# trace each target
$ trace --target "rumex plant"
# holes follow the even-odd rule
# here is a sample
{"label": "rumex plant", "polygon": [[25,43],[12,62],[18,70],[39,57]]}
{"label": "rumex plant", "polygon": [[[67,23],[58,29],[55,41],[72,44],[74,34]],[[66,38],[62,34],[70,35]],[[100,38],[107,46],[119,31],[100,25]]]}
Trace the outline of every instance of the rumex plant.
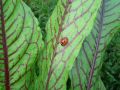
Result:
{"label": "rumex plant", "polygon": [[[107,90],[101,78],[101,68],[104,61],[106,47],[108,46],[115,34],[119,32],[120,24],[120,10],[119,12],[120,4],[120,0],[59,0],[52,13],[52,16],[50,13],[53,8],[48,11],[49,15],[42,15],[42,11],[36,5],[36,8],[31,8],[34,2],[40,2],[44,0],[23,0],[25,1],[20,0],[0,0],[0,90]],[[50,16],[48,21],[43,24],[42,31],[40,28],[41,20],[43,16]],[[31,9],[38,9],[38,11],[33,13]],[[45,0],[44,3],[50,3],[50,1]],[[24,2],[24,1],[30,6],[29,8]]]}

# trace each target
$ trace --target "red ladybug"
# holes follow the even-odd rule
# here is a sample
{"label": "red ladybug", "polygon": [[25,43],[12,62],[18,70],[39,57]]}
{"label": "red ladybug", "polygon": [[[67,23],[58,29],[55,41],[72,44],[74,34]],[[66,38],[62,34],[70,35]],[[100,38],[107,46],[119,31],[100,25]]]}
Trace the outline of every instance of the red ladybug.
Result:
{"label": "red ladybug", "polygon": [[60,44],[63,46],[67,45],[68,42],[68,38],[67,37],[63,37],[62,39],[61,37]]}

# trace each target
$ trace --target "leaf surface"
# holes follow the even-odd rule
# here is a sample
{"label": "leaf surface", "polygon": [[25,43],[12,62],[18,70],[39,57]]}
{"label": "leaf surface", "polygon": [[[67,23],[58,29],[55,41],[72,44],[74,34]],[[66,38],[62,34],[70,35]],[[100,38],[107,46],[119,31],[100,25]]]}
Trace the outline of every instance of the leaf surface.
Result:
{"label": "leaf surface", "polygon": [[[71,71],[71,75],[70,73],[72,85],[73,90],[104,90],[103,88],[103,84],[101,83],[98,87],[98,82],[100,82],[99,76],[100,78],[100,72],[101,68],[104,58],[104,53],[105,49],[110,42],[113,37],[115,33],[117,33],[120,27],[120,10],[119,12],[120,5],[120,1],[118,0],[102,0],[102,4],[97,16],[96,21],[94,25],[94,27],[92,31],[88,37],[84,40],[82,47]],[[101,88],[98,88],[99,87]]]}
{"label": "leaf surface", "polygon": [[16,90],[25,90],[30,89],[31,84],[34,82],[34,71],[35,63],[37,60],[36,58],[38,54],[38,50],[39,51],[42,49],[43,45],[41,32],[39,27],[38,26],[38,22],[31,11],[29,7],[24,4],[21,0],[0,0],[0,90],[11,90],[9,89]]}
{"label": "leaf surface", "polygon": [[[66,89],[66,83],[68,76],[68,74],[71,69],[75,59],[77,56],[80,48],[84,39],[90,32],[93,26],[94,20],[96,16],[99,6],[100,8],[101,0],[59,0],[57,5],[55,9],[46,26],[46,34],[47,32],[46,41],[46,52],[44,52],[44,53],[39,66],[42,68],[41,73],[41,79],[44,83],[44,87],[40,87],[43,88],[45,88],[45,90],[51,90],[55,89],[64,90]],[[65,40],[62,38],[67,38],[69,43],[63,42],[67,44],[61,44],[62,41],[60,40]],[[49,72],[44,72],[44,71],[48,71]],[[45,81],[47,82],[44,82]]]}

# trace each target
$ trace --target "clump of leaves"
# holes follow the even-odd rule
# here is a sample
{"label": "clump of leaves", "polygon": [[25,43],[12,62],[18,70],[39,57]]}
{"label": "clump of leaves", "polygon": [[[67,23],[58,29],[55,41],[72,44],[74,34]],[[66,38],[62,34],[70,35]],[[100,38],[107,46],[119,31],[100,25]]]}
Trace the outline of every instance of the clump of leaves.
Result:
{"label": "clump of leaves", "polygon": [[119,90],[120,88],[120,33],[117,33],[110,44],[107,48],[105,58],[102,69],[102,78],[103,82],[105,85],[107,90]]}
{"label": "clump of leaves", "polygon": [[[4,90],[4,89],[8,90],[12,89],[15,90],[19,89],[20,90],[107,90],[101,78],[101,68],[104,61],[105,52],[106,48],[111,41],[114,36],[120,29],[120,20],[119,22],[120,12],[119,10],[120,6],[120,1],[116,0],[58,0],[57,6],[55,1],[54,3],[53,0],[25,0],[27,4],[32,8],[30,9],[22,0],[0,0],[0,90]],[[32,11],[34,12],[35,16],[33,15]],[[42,29],[41,31],[40,26]]]}
{"label": "clump of leaves", "polygon": [[[76,90],[80,89],[81,90],[106,90],[106,89],[101,79],[101,76],[100,76],[102,64],[104,62],[104,58],[105,52],[107,46],[111,41],[111,40],[116,32],[118,33],[120,27],[120,23],[117,21],[119,18],[118,12],[119,14],[120,12],[117,11],[120,6],[120,5],[116,6],[116,4],[117,2],[120,3],[120,1],[116,1],[114,3],[114,0],[109,1],[107,0],[102,0],[102,4],[98,12],[98,13],[92,32],[91,30],[91,34],[87,37],[86,38],[83,43],[80,51],[78,57],[77,57],[71,72],[70,75],[72,83],[72,88]],[[114,12],[116,14],[111,14]],[[117,72],[119,71],[114,71]],[[114,20],[114,24],[113,22]],[[115,8],[112,8],[113,7]],[[106,67],[106,64],[105,65]]]}
{"label": "clump of leaves", "polygon": [[43,36],[43,40],[45,38],[46,34],[45,30],[45,26],[48,20],[51,15],[54,8],[55,8],[55,4],[56,5],[58,0],[53,0],[55,1],[51,0],[25,0],[26,4],[31,8],[34,14],[37,18],[39,22],[39,25],[41,28]]}

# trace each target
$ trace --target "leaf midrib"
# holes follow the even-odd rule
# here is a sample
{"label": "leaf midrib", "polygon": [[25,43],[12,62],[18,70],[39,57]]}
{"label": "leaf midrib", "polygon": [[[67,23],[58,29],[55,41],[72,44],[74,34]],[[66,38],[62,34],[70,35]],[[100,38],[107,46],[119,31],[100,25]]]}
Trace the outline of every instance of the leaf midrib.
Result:
{"label": "leaf midrib", "polygon": [[[59,30],[58,35],[56,39],[55,50],[54,48],[53,54],[51,59],[51,63],[50,68],[48,74],[48,76],[46,86],[46,90],[48,90],[50,78],[51,78],[52,72],[55,70],[52,70],[52,64],[54,61],[54,59],[56,55],[56,53],[55,53],[58,43],[62,30],[63,29],[62,26],[64,24],[65,16],[66,16],[68,12],[67,11],[69,5],[68,1],[65,6],[63,5],[65,9],[65,10],[62,17],[61,16],[62,20],[61,23],[59,25]],[[56,85],[57,82],[50,88],[50,89],[55,85]],[[58,82],[59,77],[57,80]]]}
{"label": "leaf midrib", "polygon": [[98,54],[99,54],[99,49],[101,38],[102,29],[103,25],[104,14],[105,8],[105,0],[103,0],[101,8],[102,8],[101,12],[100,13],[100,22],[102,23],[98,23],[101,25],[99,25],[99,29],[98,36],[96,41],[97,41],[95,45],[96,49],[95,47],[95,53],[93,58],[92,65],[90,70],[90,74],[88,80],[87,86],[87,90],[90,90],[92,82],[92,80],[94,72],[96,62]]}
{"label": "leaf midrib", "polygon": [[8,58],[8,50],[6,37],[5,24],[4,16],[3,9],[3,4],[2,0],[0,0],[1,13],[0,18],[1,16],[1,24],[2,38],[2,39],[3,53],[4,51],[3,55],[4,53],[4,64],[5,72],[4,70],[5,74],[5,86],[6,90],[10,90],[10,84],[9,75],[9,71]]}

